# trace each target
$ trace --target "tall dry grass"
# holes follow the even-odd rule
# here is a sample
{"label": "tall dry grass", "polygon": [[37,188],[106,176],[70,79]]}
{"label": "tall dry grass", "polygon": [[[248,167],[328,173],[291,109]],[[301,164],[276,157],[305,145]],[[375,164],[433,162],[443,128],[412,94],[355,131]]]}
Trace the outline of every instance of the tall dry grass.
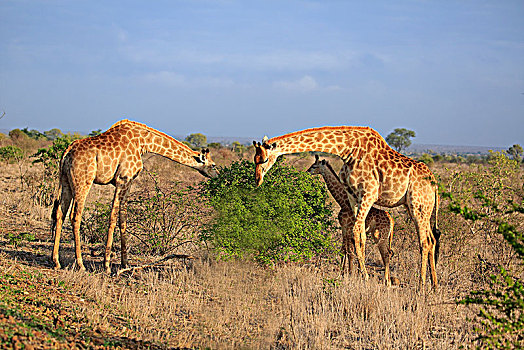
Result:
{"label": "tall dry grass", "polygon": [[424,293],[411,286],[387,288],[377,278],[366,282],[358,278],[338,278],[337,271],[311,266],[287,265],[268,270],[250,263],[198,261],[190,266],[180,266],[155,271],[141,272],[130,277],[111,278],[101,274],[96,275],[72,271],[63,272],[61,278],[77,292],[96,302],[97,308],[87,303],[82,310],[94,327],[111,327],[111,321],[116,314],[126,320],[128,330],[141,334],[144,340],[151,340],[178,347],[308,349],[393,349],[423,348],[440,349],[453,349],[471,341],[471,326],[465,320],[466,308],[453,304],[452,297],[446,290]]}

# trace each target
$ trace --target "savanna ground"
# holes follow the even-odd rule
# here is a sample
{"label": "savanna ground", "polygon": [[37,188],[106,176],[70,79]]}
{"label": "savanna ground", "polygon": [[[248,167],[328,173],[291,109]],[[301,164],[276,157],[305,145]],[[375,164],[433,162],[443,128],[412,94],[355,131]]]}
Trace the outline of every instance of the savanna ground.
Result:
{"label": "savanna ground", "polygon": [[[366,283],[357,276],[340,277],[338,259],[317,258],[304,263],[284,263],[269,267],[248,261],[225,261],[217,259],[210,247],[197,243],[184,245],[172,252],[190,255],[194,259],[172,259],[150,268],[112,276],[102,273],[103,235],[93,233],[84,239],[83,256],[88,272],[74,271],[74,247],[69,219],[65,223],[60,252],[63,270],[55,271],[50,260],[52,237],[49,230],[51,208],[43,204],[41,184],[47,181],[41,164],[32,165],[29,158],[10,164],[2,163],[0,177],[0,347],[21,349],[44,348],[230,348],[391,349],[450,349],[474,347],[477,308],[456,304],[457,300],[473,290],[485,288],[500,264],[522,276],[522,265],[490,223],[482,222],[470,223],[448,210],[448,200],[442,200],[438,226],[442,231],[440,256],[437,269],[440,286],[436,291],[428,288],[422,293],[418,287],[420,257],[415,229],[403,208],[389,210],[395,219],[393,244],[392,273],[401,283],[388,288],[383,284],[380,255],[370,238],[367,245],[367,263],[373,276]],[[498,197],[508,196],[506,188],[522,191],[522,167],[510,173],[494,174],[498,167],[439,163],[431,166],[444,188],[457,198],[468,201],[476,189],[492,191],[497,182],[504,183]],[[136,180],[132,188],[133,193],[150,190],[157,180],[166,188],[177,182],[181,187],[197,184],[204,179],[194,171],[157,156],[145,156],[145,170]],[[96,185],[91,189],[87,206],[94,209],[97,203],[110,203],[114,187]],[[240,156],[223,147],[211,151],[218,165],[227,165]],[[138,266],[155,261],[158,257],[130,248],[130,264]],[[313,161],[312,155],[287,156],[286,162],[304,171]],[[117,234],[113,248],[113,270],[117,272],[120,252]],[[522,230],[522,214],[512,214],[507,218]],[[98,220],[93,211],[83,212],[86,223]],[[129,246],[139,246],[138,236],[131,236]],[[204,210],[199,221],[213,214]],[[330,158],[338,170],[341,166],[340,161]],[[251,160],[253,155],[246,151],[244,157]]]}

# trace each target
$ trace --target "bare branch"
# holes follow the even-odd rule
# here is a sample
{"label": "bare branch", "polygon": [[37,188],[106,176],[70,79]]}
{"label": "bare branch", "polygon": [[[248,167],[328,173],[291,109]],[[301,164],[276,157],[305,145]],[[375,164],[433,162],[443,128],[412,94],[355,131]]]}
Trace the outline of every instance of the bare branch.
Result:
{"label": "bare branch", "polygon": [[172,259],[187,259],[191,260],[196,259],[192,256],[183,254],[172,254],[167,256],[152,263],[140,266],[133,267],[122,269],[117,272],[117,276],[129,271],[134,271],[157,265],[162,262]]}

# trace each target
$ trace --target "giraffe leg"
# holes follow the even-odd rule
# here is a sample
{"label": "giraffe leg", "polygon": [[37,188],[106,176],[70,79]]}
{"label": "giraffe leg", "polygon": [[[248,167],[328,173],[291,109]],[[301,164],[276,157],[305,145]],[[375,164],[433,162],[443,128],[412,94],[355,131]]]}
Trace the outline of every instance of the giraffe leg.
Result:
{"label": "giraffe leg", "polygon": [[349,274],[353,274],[353,263],[355,256],[355,242],[353,238],[350,234],[348,234],[348,238],[346,242],[346,253],[348,261],[348,268]]}
{"label": "giraffe leg", "polygon": [[88,185],[83,188],[75,193],[74,204],[71,214],[71,220],[73,225],[73,229],[75,245],[76,264],[80,270],[85,270],[81,253],[81,248],[80,229],[82,214],[85,204],[86,199],[91,185]]}
{"label": "giraffe leg", "polygon": [[420,288],[423,289],[425,284],[426,275],[427,271],[428,259],[431,259],[430,263],[431,275],[434,288],[438,287],[435,265],[435,241],[431,232],[430,221],[430,213],[426,215],[420,210],[414,209],[418,206],[414,205],[409,207],[411,215],[415,224],[419,236],[419,240],[421,257]]}
{"label": "giraffe leg", "polygon": [[365,224],[366,218],[371,207],[374,201],[365,200],[363,197],[353,228],[353,237],[355,241],[355,250],[359,264],[361,272],[366,280],[370,279],[365,265],[365,251],[366,235]]}
{"label": "giraffe leg", "polygon": [[432,283],[434,289],[438,288],[438,285],[436,271],[436,240],[433,236],[431,230],[427,230],[431,241],[431,246],[429,252],[429,263],[431,275]]}
{"label": "giraffe leg", "polygon": [[55,265],[55,269],[60,269],[61,267],[59,260],[59,247],[62,227],[63,227],[64,218],[68,211],[72,201],[72,192],[69,184],[67,181],[67,177],[61,176],[60,181],[61,192],[58,199],[56,199],[54,205],[52,213],[52,229],[54,236],[54,243],[52,255],[52,260]]}
{"label": "giraffe leg", "polygon": [[342,247],[342,276],[346,272],[346,263],[349,274],[352,274],[352,269],[354,253],[354,240],[351,235],[352,233],[354,222],[353,213],[349,212],[341,211],[338,216],[342,231],[343,240]]}
{"label": "giraffe leg", "polygon": [[388,246],[388,241],[387,237],[382,237],[385,236],[386,231],[382,228],[377,228],[378,234],[380,234],[384,236],[380,237],[377,243],[378,247],[385,269],[384,278],[387,286],[391,286],[390,275],[390,269],[389,265],[390,259],[390,250]]}
{"label": "giraffe leg", "polygon": [[347,232],[345,232],[345,229],[342,225],[342,239],[341,254],[342,252],[341,261],[341,274],[344,275],[345,273],[347,263]]}
{"label": "giraffe leg", "polygon": [[117,183],[115,188],[114,199],[113,197],[112,208],[110,214],[110,220],[107,237],[106,244],[104,259],[104,268],[107,274],[111,272],[110,263],[110,259],[113,241],[114,231],[116,226],[117,220],[117,214],[119,211],[121,197],[121,193],[123,188],[121,184]]}
{"label": "giraffe leg", "polygon": [[126,234],[127,220],[127,195],[129,190],[131,186],[131,182],[130,182],[123,187],[121,194],[121,198],[119,212],[120,238],[121,236],[121,267],[126,268],[128,263],[127,252],[127,238]]}

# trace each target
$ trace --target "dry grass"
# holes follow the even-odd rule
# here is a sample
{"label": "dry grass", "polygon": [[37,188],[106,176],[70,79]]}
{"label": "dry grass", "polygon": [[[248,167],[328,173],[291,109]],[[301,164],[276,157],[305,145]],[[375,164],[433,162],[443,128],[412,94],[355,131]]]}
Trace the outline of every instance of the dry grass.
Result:
{"label": "dry grass", "polygon": [[[283,265],[268,269],[249,262],[215,261],[205,250],[194,261],[175,261],[163,266],[118,277],[110,277],[99,272],[100,257],[90,257],[86,246],[84,256],[91,269],[86,273],[65,269],[55,275],[68,286],[71,293],[82,298],[76,312],[82,314],[90,328],[109,330],[124,337],[148,340],[165,347],[196,348],[213,348],[336,349],[340,348],[359,349],[450,349],[473,346],[472,324],[465,319],[474,315],[474,310],[456,305],[455,300],[466,292],[483,287],[491,265],[485,265],[479,258],[495,261],[500,258],[482,247],[490,245],[472,233],[469,224],[444,209],[440,212],[439,225],[443,232],[441,253],[437,270],[441,286],[437,291],[417,289],[420,260],[416,233],[403,208],[391,211],[396,221],[393,243],[392,275],[400,279],[400,286],[386,288],[381,279],[383,272],[377,268],[368,282],[357,277],[340,278],[337,264],[322,261],[312,265]],[[35,203],[32,199],[31,186],[20,187],[20,168],[28,178],[36,178],[40,169],[26,164],[21,168],[15,164],[5,166],[0,176],[0,236],[5,244],[2,266],[8,266],[18,256],[18,264],[28,265],[28,269],[46,271],[52,242],[48,230],[50,210]],[[159,177],[194,185],[203,179],[199,174],[160,157],[146,158],[145,169],[158,173]],[[113,192],[113,186],[94,186],[88,199],[88,206],[96,201],[110,202]],[[5,238],[10,234],[19,234],[32,231],[39,239],[35,242],[20,242],[15,246]],[[367,247],[367,265],[380,266],[380,258],[371,240]],[[304,169],[312,163],[312,157],[292,156],[287,160],[299,169]],[[214,157],[218,164],[227,164],[237,156],[224,148]],[[69,263],[73,261],[72,244],[62,244],[61,259]],[[445,181],[451,170],[436,165],[433,169]],[[148,180],[141,174],[134,184],[136,190],[148,185]],[[136,264],[148,257],[131,256],[131,261]],[[70,228],[65,226],[64,241],[70,241]],[[336,168],[342,165],[332,158]]]}
{"label": "dry grass", "polygon": [[470,341],[470,327],[464,319],[465,310],[451,302],[452,296],[444,291],[422,293],[411,287],[386,288],[378,279],[365,282],[357,278],[339,279],[336,272],[312,266],[283,266],[268,271],[250,263],[224,262],[198,262],[188,266],[172,266],[162,270],[143,272],[130,277],[111,278],[101,274],[90,274],[72,271],[63,272],[61,278],[77,292],[95,303],[85,304],[83,311],[94,328],[110,328],[114,317],[123,317],[128,325],[123,331],[140,334],[144,340],[151,340],[175,347],[246,348],[302,348],[306,349],[333,348],[369,349],[416,348],[451,349]]}

